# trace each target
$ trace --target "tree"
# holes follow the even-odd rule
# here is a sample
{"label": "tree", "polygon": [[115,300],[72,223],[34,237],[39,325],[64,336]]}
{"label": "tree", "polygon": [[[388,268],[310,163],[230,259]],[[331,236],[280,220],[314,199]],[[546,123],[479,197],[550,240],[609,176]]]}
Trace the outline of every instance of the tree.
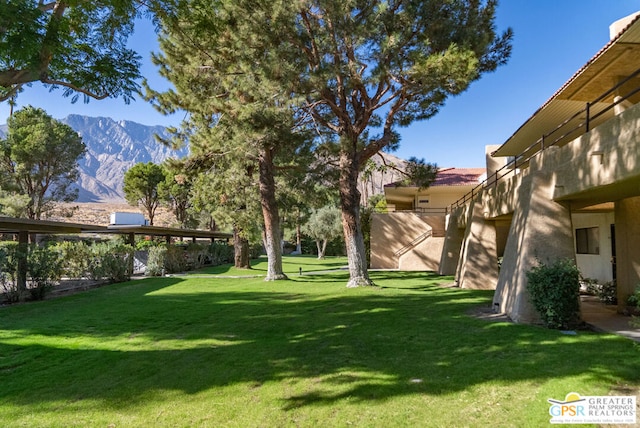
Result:
{"label": "tree", "polygon": [[169,162],[165,163],[165,180],[158,185],[158,190],[160,197],[166,205],[172,212],[181,228],[193,227],[195,221],[192,210],[193,200],[192,193],[193,177],[189,176],[188,171],[185,170],[185,162],[178,160],[172,160]]}
{"label": "tree", "polygon": [[326,206],[313,211],[307,222],[302,228],[303,233],[313,238],[316,242],[318,253],[318,259],[324,259],[327,243],[341,233],[340,210],[333,206]]}
{"label": "tree", "polygon": [[27,216],[27,207],[29,206],[30,198],[26,195],[19,194],[3,190],[0,190],[0,213],[6,216],[19,218]]}
{"label": "tree", "polygon": [[[192,9],[191,20],[181,24],[200,30],[185,41],[197,51],[202,42],[212,46],[224,45],[225,49],[207,51],[212,63],[200,63],[198,69],[203,73],[216,68],[222,59],[233,58],[234,67],[217,69],[231,77],[244,75],[249,69],[252,76],[260,76],[259,87],[280,87],[301,110],[300,115],[306,114],[312,118],[322,144],[338,159],[340,203],[350,274],[349,287],[372,284],[368,276],[362,230],[360,224],[360,196],[357,187],[359,174],[368,159],[380,151],[394,149],[399,143],[397,128],[434,116],[450,96],[459,94],[482,75],[505,63],[510,53],[511,29],[498,36],[494,24],[496,0],[400,0],[374,1],[352,0],[316,0],[256,2],[247,0],[221,1],[213,8],[197,0],[180,1],[180,10]],[[201,29],[213,29],[215,37],[207,38]],[[226,37],[245,44],[225,45]],[[239,96],[232,90],[222,94],[229,97]],[[183,27],[173,27],[174,34],[183,31]],[[210,79],[208,85],[218,85],[217,79]],[[215,15],[223,7],[225,14]],[[224,19],[209,19],[219,15]]]}
{"label": "tree", "polygon": [[434,116],[449,96],[459,94],[484,73],[504,64],[510,53],[511,30],[497,36],[494,26],[496,0],[414,1],[349,1],[315,0],[293,8],[291,42],[302,54],[306,68],[298,80],[302,83],[298,90],[308,97],[307,109],[319,127],[330,136],[327,141],[337,149],[341,174],[339,181],[343,226],[349,264],[350,278],[348,286],[370,285],[366,267],[365,251],[359,213],[360,196],[357,187],[358,174],[366,161],[381,150],[391,148],[400,141],[395,128]]}
{"label": "tree", "polygon": [[132,33],[134,17],[140,16],[140,3],[134,0],[76,0],[72,1],[58,0],[4,0],[0,9],[0,101],[10,99],[24,86],[38,81],[52,88],[62,87],[64,96],[72,95],[72,102],[76,101],[81,93],[87,102],[89,97],[97,99],[122,96],[127,104],[140,86],[135,82],[139,77],[140,57],[132,50],[126,48],[127,37]]}
{"label": "tree", "polygon": [[[435,115],[449,96],[459,94],[483,74],[505,63],[510,53],[511,30],[498,35],[494,26],[496,0],[397,0],[393,1],[317,0],[257,2],[246,0],[218,3],[222,5],[233,4],[233,13],[227,13],[224,20],[207,21],[212,8],[200,7],[199,0],[180,2],[196,11],[190,24],[198,28],[214,28],[218,33],[241,38],[250,49],[244,50],[239,47],[212,52],[213,63],[226,54],[237,59],[236,67],[228,71],[231,76],[248,70],[261,77],[260,84],[269,87],[280,86],[312,120],[323,144],[338,160],[340,202],[350,276],[348,287],[371,284],[368,277],[363,236],[360,224],[360,196],[357,188],[358,175],[368,159],[380,151],[392,149],[400,143],[397,128]],[[191,37],[195,46],[204,38]],[[221,39],[212,37],[212,45],[217,45]],[[201,64],[203,72],[209,64]]]}
{"label": "tree", "polygon": [[78,189],[72,189],[72,185],[78,178],[77,160],[84,154],[86,148],[80,136],[70,127],[54,119],[43,110],[34,108],[29,106],[16,112],[9,118],[7,139],[0,141],[2,172],[3,176],[0,180],[0,187],[6,192],[27,196],[26,215],[32,219],[40,219],[42,214],[52,209],[55,201],[69,202],[77,199]]}
{"label": "tree", "polygon": [[[196,135],[191,141],[192,152],[187,162],[187,168],[194,177],[193,187],[194,207],[197,211],[208,211],[211,217],[216,219],[216,225],[231,228],[233,232],[234,250],[234,267],[244,269],[251,269],[250,262],[250,244],[259,242],[262,223],[260,219],[260,207],[255,176],[255,165],[251,162],[233,159],[229,156],[217,156],[209,152],[199,153],[199,139],[204,138],[207,142],[211,137],[204,136],[202,132]],[[215,133],[221,132],[220,128],[213,128],[208,131]]]}
{"label": "tree", "polygon": [[[272,62],[280,59],[271,57],[266,45],[252,33],[248,33],[251,39],[245,38],[244,21],[235,19],[238,10],[232,0],[201,8],[198,0],[182,2],[175,10],[164,9],[160,16],[165,36],[161,38],[162,54],[154,55],[154,61],[161,66],[161,73],[174,84],[175,89],[161,94],[148,89],[148,97],[156,101],[164,111],[170,112],[179,107],[192,113],[189,126],[194,127],[198,133],[209,137],[201,149],[228,158],[245,165],[248,160],[255,165],[264,229],[264,243],[268,258],[266,280],[287,279],[282,268],[280,215],[277,201],[275,176],[280,167],[294,168],[293,162],[302,158],[301,151],[308,147],[306,135],[299,130],[299,122],[291,105],[290,92],[276,81],[262,75],[262,69],[251,66],[254,60]],[[272,65],[280,68],[280,74],[286,74],[286,64]],[[222,129],[218,133],[207,132],[210,127]]]}
{"label": "tree", "polygon": [[[285,225],[291,228],[293,232],[292,239],[296,244],[296,250],[291,254],[302,254],[302,226],[307,220],[312,211],[330,203],[337,205],[337,194],[334,189],[327,185],[326,174],[324,174],[316,168],[312,168],[303,174],[298,174],[292,177],[288,177],[286,184],[279,187],[285,190],[280,192],[279,201],[279,205],[282,209]],[[318,162],[318,166],[322,165]]]}
{"label": "tree", "polygon": [[158,189],[160,183],[164,182],[166,178],[164,169],[160,166],[151,162],[146,163],[138,163],[129,169],[124,176],[124,186],[123,190],[127,201],[131,206],[141,207],[149,218],[149,224],[153,226],[154,222],[155,213],[161,201],[160,195]]}

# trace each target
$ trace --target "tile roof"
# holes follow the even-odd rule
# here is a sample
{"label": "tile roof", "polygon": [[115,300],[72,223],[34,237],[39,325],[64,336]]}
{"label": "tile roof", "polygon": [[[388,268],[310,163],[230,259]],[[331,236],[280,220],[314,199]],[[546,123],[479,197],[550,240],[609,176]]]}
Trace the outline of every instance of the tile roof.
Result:
{"label": "tile roof", "polygon": [[[457,186],[478,184],[485,178],[483,174],[487,173],[485,168],[452,168],[440,168],[438,171],[437,177],[430,187],[437,186]],[[400,182],[386,184],[384,187],[388,187],[391,188],[400,186]]]}
{"label": "tile roof", "polygon": [[438,171],[436,179],[431,186],[454,186],[478,184],[481,182],[480,177],[487,172],[485,168],[443,168]]}

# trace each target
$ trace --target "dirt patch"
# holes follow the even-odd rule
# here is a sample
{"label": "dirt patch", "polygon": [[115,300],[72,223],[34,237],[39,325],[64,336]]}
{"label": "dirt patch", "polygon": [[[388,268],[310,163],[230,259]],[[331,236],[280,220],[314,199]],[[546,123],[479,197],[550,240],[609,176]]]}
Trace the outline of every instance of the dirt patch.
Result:
{"label": "dirt patch", "polygon": [[[110,214],[113,212],[126,212],[143,213],[140,209],[131,206],[124,202],[100,202],[82,203],[78,202],[76,203],[60,203],[56,204],[56,211],[48,220],[98,225],[108,225],[110,220]],[[163,207],[159,207],[155,215],[154,222],[154,226],[171,227],[177,224],[172,213]],[[71,217],[67,217],[62,213],[68,213],[71,212]]]}
{"label": "dirt patch", "polygon": [[467,311],[467,315],[480,319],[487,321],[498,322],[513,322],[506,314],[502,313],[497,313],[489,306],[478,306],[474,307]]}
{"label": "dirt patch", "polygon": [[609,395],[614,396],[636,396],[636,416],[637,420],[636,424],[610,424],[598,425],[599,427],[604,428],[619,428],[640,427],[640,420],[638,420],[638,415],[640,415],[640,385],[617,385],[610,390]]}

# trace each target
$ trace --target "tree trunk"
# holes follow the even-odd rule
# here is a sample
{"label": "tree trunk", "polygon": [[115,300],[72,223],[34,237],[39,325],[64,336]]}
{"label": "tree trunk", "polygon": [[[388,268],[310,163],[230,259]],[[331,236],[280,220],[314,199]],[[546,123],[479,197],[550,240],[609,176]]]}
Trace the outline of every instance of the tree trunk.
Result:
{"label": "tree trunk", "polygon": [[296,254],[300,255],[302,254],[301,233],[300,215],[300,211],[298,209],[296,219]]}
{"label": "tree trunk", "polygon": [[247,239],[242,237],[239,229],[235,225],[233,228],[234,252],[234,265],[236,268],[247,269],[251,269],[249,257],[249,245]]}
{"label": "tree trunk", "polygon": [[363,235],[360,222],[360,192],[358,191],[357,182],[359,170],[359,166],[357,155],[352,154],[342,151],[340,157],[340,179],[339,186],[342,217],[342,222],[349,269],[350,278],[347,284],[349,288],[362,286],[375,285],[368,277],[366,255]]}
{"label": "tree trunk", "polygon": [[16,253],[17,265],[17,270],[16,285],[18,293],[18,297],[21,302],[25,299],[27,290],[27,261],[29,248],[28,244],[29,236],[27,231],[20,231],[18,234],[18,245]]}
{"label": "tree trunk", "polygon": [[323,239],[321,245],[319,240],[316,241],[318,248],[318,259],[325,259],[326,247],[327,247],[328,239]]}
{"label": "tree trunk", "polygon": [[264,219],[264,233],[265,248],[268,260],[267,272],[265,280],[268,281],[288,279],[283,271],[282,264],[282,251],[279,213],[275,195],[275,185],[274,174],[273,153],[268,148],[262,148],[259,158],[259,183],[261,206]]}

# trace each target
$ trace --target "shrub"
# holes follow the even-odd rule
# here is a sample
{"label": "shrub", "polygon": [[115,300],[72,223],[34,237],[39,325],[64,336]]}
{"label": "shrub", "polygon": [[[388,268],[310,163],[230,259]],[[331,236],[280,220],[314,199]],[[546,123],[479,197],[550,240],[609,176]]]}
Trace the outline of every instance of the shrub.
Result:
{"label": "shrub", "polygon": [[163,244],[165,243],[157,240],[149,239],[150,240],[144,239],[140,239],[142,240],[137,240],[135,244],[135,249],[139,251],[146,251],[152,248],[165,245]]}
{"label": "shrub", "polygon": [[46,248],[32,245],[29,250],[27,261],[27,270],[30,283],[29,293],[32,299],[41,301],[59,280],[63,273],[62,259],[57,251],[52,247]]}
{"label": "shrub", "polygon": [[63,274],[70,278],[82,278],[88,276],[89,267],[91,258],[91,247],[84,242],[77,242],[63,241],[65,242],[58,243],[55,248],[60,254],[62,261]]}
{"label": "shrub", "polygon": [[589,295],[597,296],[601,286],[596,279],[590,278],[582,278],[581,281],[581,286],[585,288],[584,289],[585,293]]}
{"label": "shrub", "polygon": [[627,299],[627,306],[631,306],[640,309],[640,285],[638,285],[635,290],[633,294],[630,295]]}
{"label": "shrub", "polygon": [[608,305],[613,305],[617,304],[617,290],[616,281],[614,280],[605,283],[600,286],[597,291],[597,295],[600,301]]}
{"label": "shrub", "polygon": [[30,298],[34,300],[41,300],[59,280],[63,272],[61,255],[52,247],[41,247],[34,245],[28,246],[26,258],[27,279],[29,283],[29,288],[20,290],[18,286],[18,260],[21,249],[17,242],[3,242],[0,246],[0,287],[7,301],[16,302]]}
{"label": "shrub", "polygon": [[250,259],[255,259],[259,258],[262,253],[263,255],[263,248],[262,244],[251,244],[249,250],[249,255]]}
{"label": "shrub", "polygon": [[[346,255],[346,250],[343,235],[334,238],[328,241],[325,253],[325,256],[341,256]],[[301,244],[302,246],[302,254],[310,254],[317,255],[317,248],[315,240],[312,239],[306,236],[303,236]]]}
{"label": "shrub", "polygon": [[209,256],[211,260],[211,264],[215,266],[227,263],[233,262],[234,253],[233,246],[231,246],[226,243],[217,243],[215,242],[209,245]]}
{"label": "shrub", "polygon": [[580,277],[579,272],[573,261],[566,259],[556,261],[550,265],[541,264],[527,272],[528,288],[534,306],[546,327],[558,329],[575,327],[579,320],[579,299]]}
{"label": "shrub", "polygon": [[165,270],[165,262],[167,250],[166,246],[157,246],[149,248],[148,253],[147,265],[145,271],[145,275],[150,276],[160,276],[164,274]]}
{"label": "shrub", "polygon": [[89,277],[96,280],[105,278],[111,282],[123,282],[129,280],[132,273],[134,248],[131,245],[119,243],[115,242],[108,242],[95,244],[91,246],[91,258],[89,266]]}
{"label": "shrub", "polygon": [[166,249],[164,265],[167,273],[172,273],[183,272],[187,270],[187,266],[186,249],[184,246],[172,245],[168,245]]}
{"label": "shrub", "polygon": [[6,300],[11,303],[20,301],[22,297],[22,291],[17,288],[17,262],[18,242],[0,242],[0,286],[4,295]]}
{"label": "shrub", "polygon": [[176,273],[199,268],[207,263],[215,265],[227,263],[233,260],[233,247],[223,243],[215,243],[208,245],[194,243],[190,243],[186,245],[162,245],[149,248],[149,254],[145,273],[149,276],[158,276],[164,273]]}
{"label": "shrub", "polygon": [[189,243],[186,247],[185,251],[186,265],[187,270],[197,269],[201,267],[206,264],[209,258],[209,246],[207,245],[195,243]]}

